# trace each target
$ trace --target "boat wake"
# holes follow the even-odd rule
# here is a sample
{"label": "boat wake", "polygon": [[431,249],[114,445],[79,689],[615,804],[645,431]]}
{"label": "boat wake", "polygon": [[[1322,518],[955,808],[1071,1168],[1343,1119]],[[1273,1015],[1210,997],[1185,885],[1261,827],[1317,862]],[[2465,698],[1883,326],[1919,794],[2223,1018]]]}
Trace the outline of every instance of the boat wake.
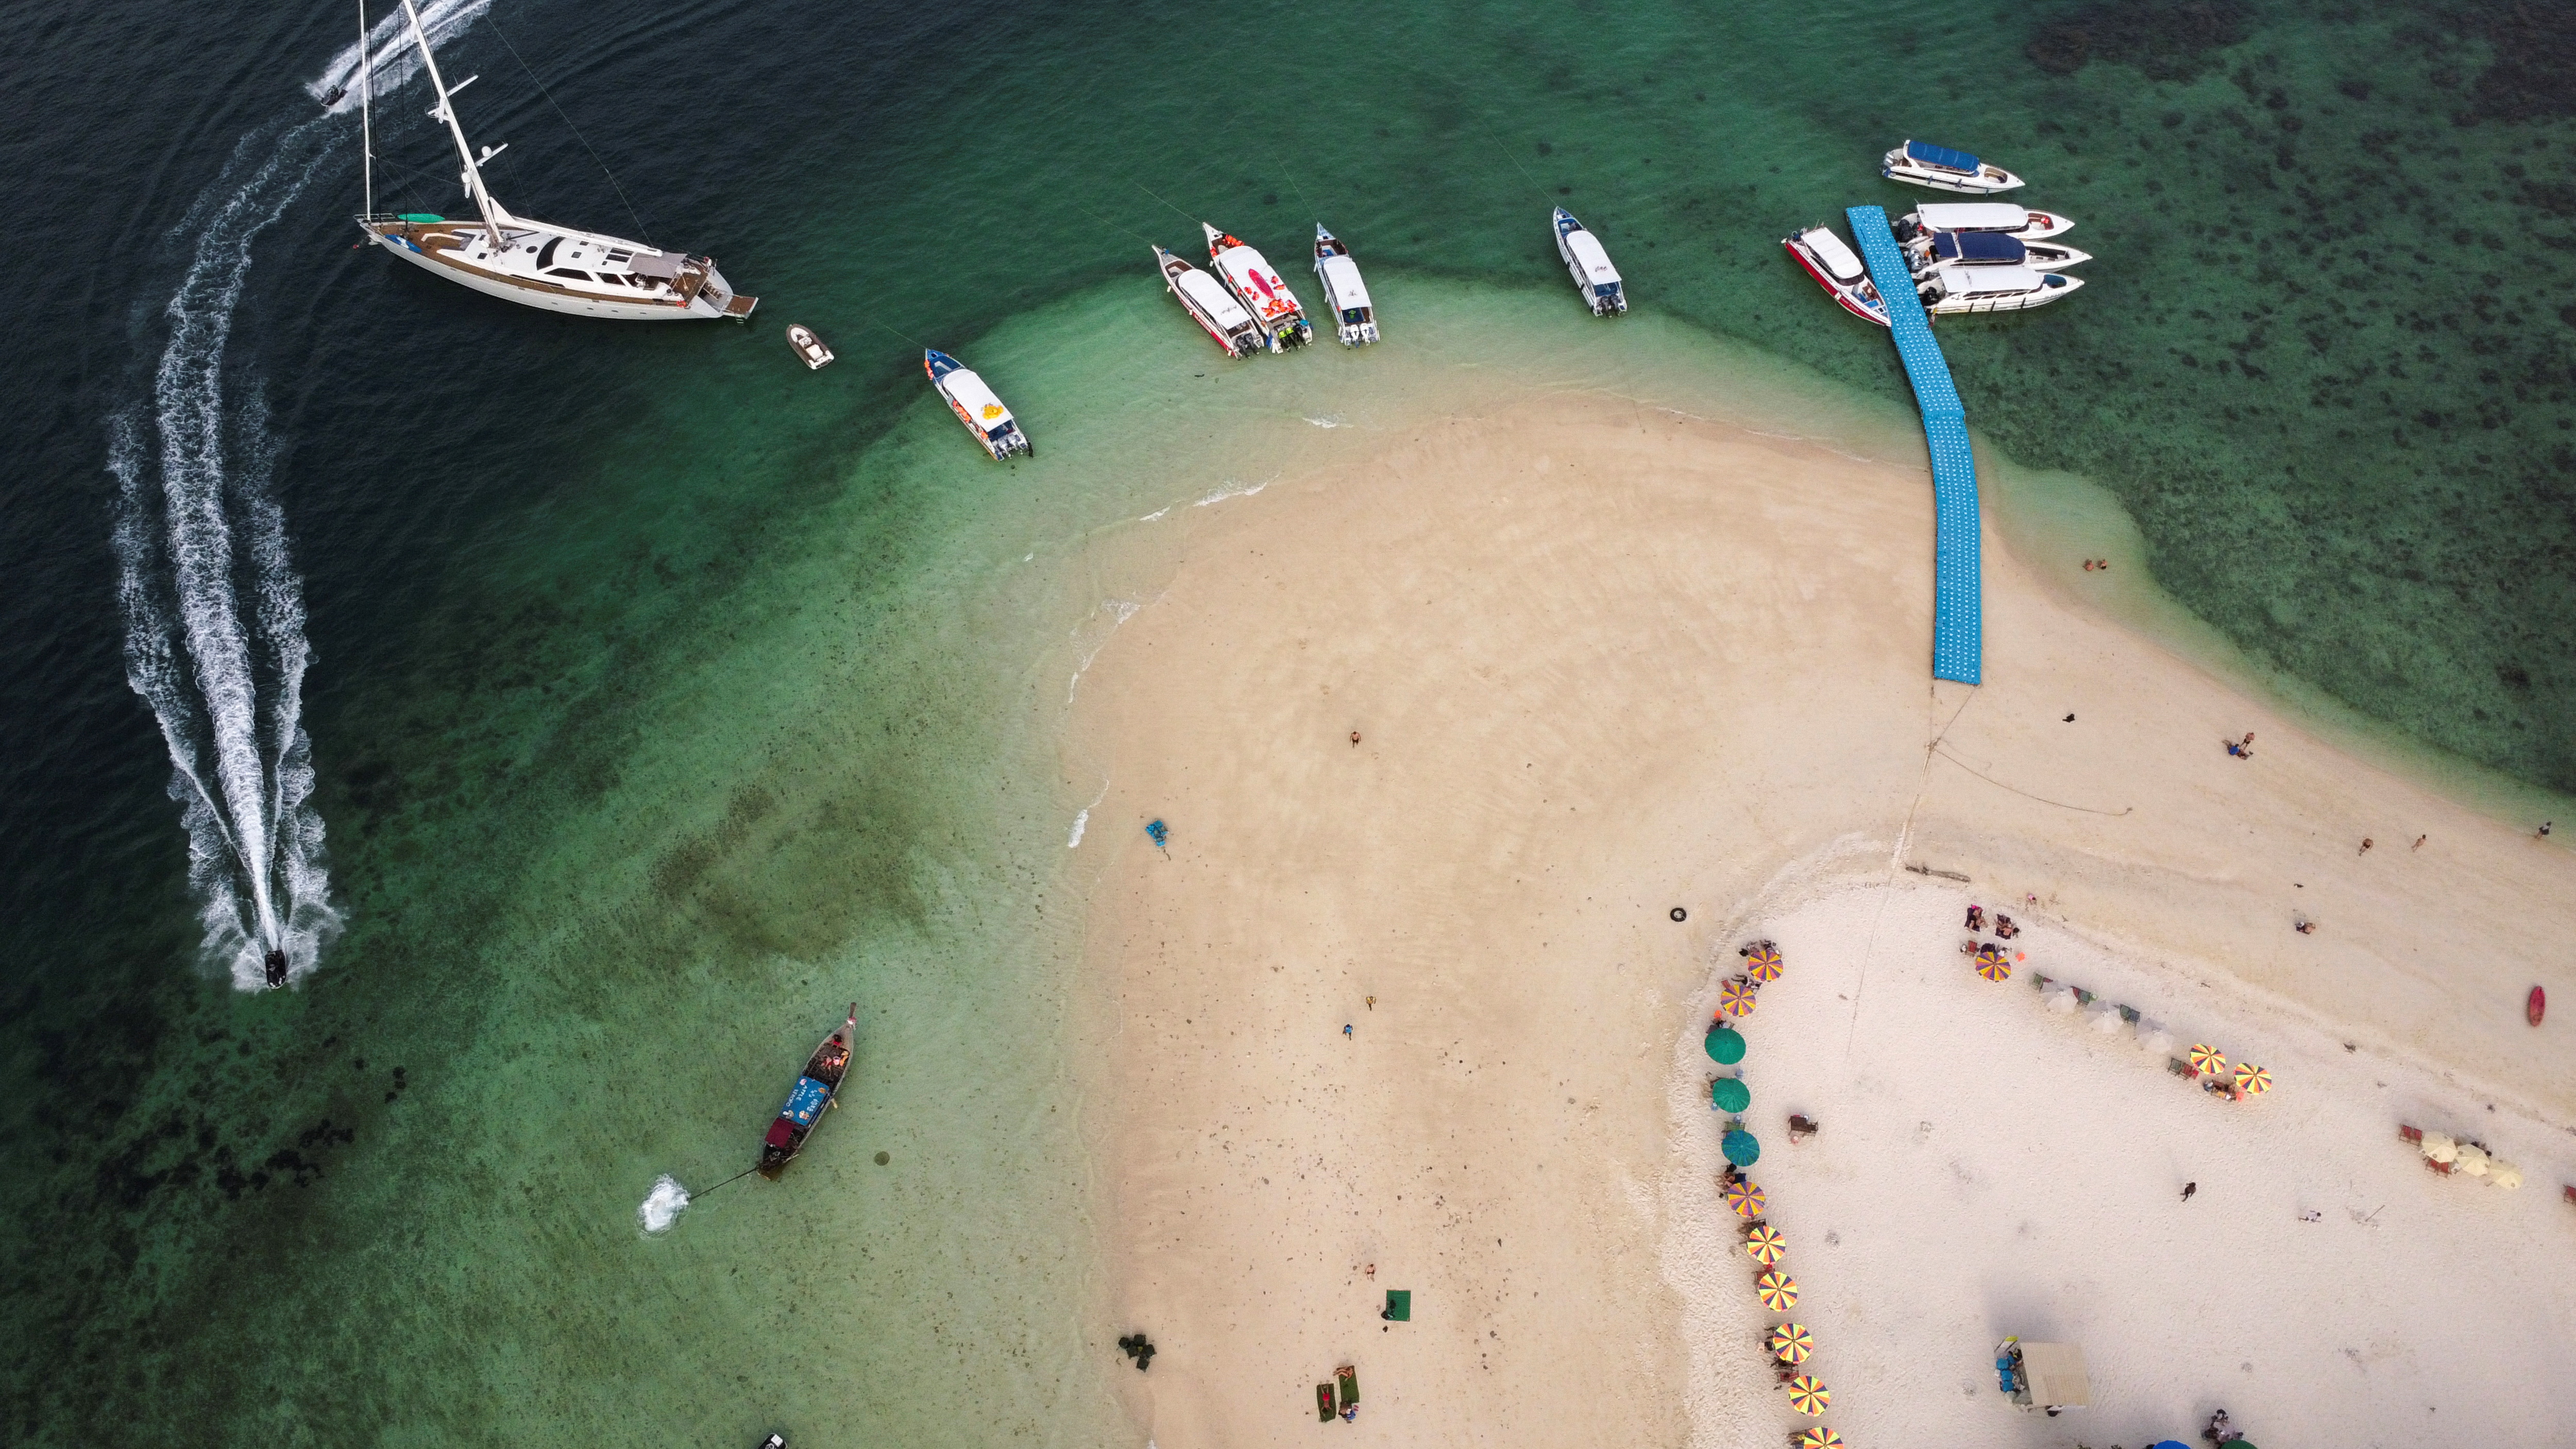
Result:
{"label": "boat wake", "polygon": [[[408,22],[396,0],[383,0],[384,15],[370,27],[367,49],[374,55],[371,85],[375,96],[380,98],[421,72],[421,59],[408,37]],[[330,114],[344,114],[358,109],[363,91],[358,78],[359,45],[354,41],[341,48],[322,72],[303,87]],[[492,0],[434,0],[420,6],[422,26],[433,48],[442,46],[487,11]]]}
{"label": "boat wake", "polygon": [[649,1235],[657,1235],[667,1231],[690,1202],[691,1196],[675,1177],[665,1173],[657,1178],[636,1213],[642,1231]]}

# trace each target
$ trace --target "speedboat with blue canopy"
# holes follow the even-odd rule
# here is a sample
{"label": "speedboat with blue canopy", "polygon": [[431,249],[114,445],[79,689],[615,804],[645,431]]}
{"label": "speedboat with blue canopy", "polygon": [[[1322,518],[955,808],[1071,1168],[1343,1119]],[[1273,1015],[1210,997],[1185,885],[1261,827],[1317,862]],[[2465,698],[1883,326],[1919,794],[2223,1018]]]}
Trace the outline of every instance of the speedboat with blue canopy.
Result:
{"label": "speedboat with blue canopy", "polygon": [[765,1134],[757,1170],[765,1177],[775,1181],[789,1162],[801,1153],[804,1143],[825,1112],[833,1106],[854,1052],[857,1008],[854,1001],[843,1024],[823,1040],[811,1056],[793,1087],[786,1103]]}
{"label": "speedboat with blue canopy", "polygon": [[1929,267],[1918,280],[1918,295],[1928,312],[1938,315],[2024,310],[2062,299],[2084,285],[2080,278],[2013,265],[1975,265],[1951,263]]}
{"label": "speedboat with blue canopy", "polygon": [[1936,232],[1927,234],[1905,249],[1914,274],[1919,277],[1930,268],[1948,265],[2026,267],[2035,271],[2054,271],[2092,259],[2089,253],[2051,242],[2027,242],[2005,234],[1990,232]]}
{"label": "speedboat with blue canopy", "polygon": [[1553,210],[1553,226],[1561,258],[1595,316],[1619,316],[1629,308],[1621,277],[1598,241],[1571,213],[1560,207]]}
{"label": "speedboat with blue canopy", "polygon": [[934,386],[975,439],[998,462],[1017,454],[1033,456],[1033,446],[1011,413],[979,376],[950,356],[935,349],[925,349],[925,369]]}
{"label": "speedboat with blue canopy", "polygon": [[1973,154],[1910,139],[1884,155],[1881,174],[1885,178],[1941,190],[1978,194],[1992,194],[2021,187],[2025,182],[2009,172],[1986,163]]}

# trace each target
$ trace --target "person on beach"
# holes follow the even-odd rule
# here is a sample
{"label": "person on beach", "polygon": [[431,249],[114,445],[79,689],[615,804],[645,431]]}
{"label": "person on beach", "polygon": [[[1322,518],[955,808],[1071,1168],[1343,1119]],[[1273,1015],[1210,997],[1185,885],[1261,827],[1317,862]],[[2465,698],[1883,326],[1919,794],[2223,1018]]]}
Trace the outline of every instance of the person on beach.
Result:
{"label": "person on beach", "polygon": [[2548,838],[2552,833],[2554,822],[2544,821],[2537,829],[2535,838]]}
{"label": "person on beach", "polygon": [[2197,1186],[2196,1180],[2187,1182],[2181,1193],[2181,1201],[2187,1203],[2196,1194]]}
{"label": "person on beach", "polygon": [[1980,905],[1972,904],[1967,907],[1965,923],[1966,928],[1972,931],[1982,931],[1985,926],[1985,914]]}
{"label": "person on beach", "polygon": [[2369,837],[2365,837],[2361,842],[2358,853],[2361,854],[2367,854],[2373,847],[2374,843],[2373,839]]}
{"label": "person on beach", "polygon": [[2294,930],[2303,935],[2314,935],[2316,928],[2315,922],[2304,919],[2300,919],[2294,922]]}

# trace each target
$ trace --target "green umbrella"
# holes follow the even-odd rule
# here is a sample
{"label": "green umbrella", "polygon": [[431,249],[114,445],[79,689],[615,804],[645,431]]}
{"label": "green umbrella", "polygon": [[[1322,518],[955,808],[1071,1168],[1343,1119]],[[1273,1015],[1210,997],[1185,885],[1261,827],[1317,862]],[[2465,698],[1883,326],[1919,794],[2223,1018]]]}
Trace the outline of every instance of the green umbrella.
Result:
{"label": "green umbrella", "polygon": [[1706,1035],[1704,1045],[1709,1056],[1722,1065],[1732,1065],[1742,1060],[1746,1049],[1741,1034],[1729,1027],[1716,1026]]}
{"label": "green umbrella", "polygon": [[1759,1159],[1760,1149],[1758,1141],[1751,1133],[1737,1128],[1726,1133],[1721,1144],[1722,1152],[1726,1159],[1740,1167],[1753,1165]]}
{"label": "green umbrella", "polygon": [[1746,1109],[1750,1101],[1749,1088],[1739,1078],[1718,1078],[1712,1086],[1712,1101],[1715,1109],[1732,1113],[1739,1113]]}

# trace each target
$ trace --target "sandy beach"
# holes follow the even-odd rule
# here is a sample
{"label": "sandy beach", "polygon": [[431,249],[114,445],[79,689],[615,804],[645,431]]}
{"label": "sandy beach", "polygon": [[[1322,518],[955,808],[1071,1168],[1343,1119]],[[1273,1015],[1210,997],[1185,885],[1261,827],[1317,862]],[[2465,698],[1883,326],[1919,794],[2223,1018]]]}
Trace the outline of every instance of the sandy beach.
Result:
{"label": "sandy beach", "polygon": [[[2187,1437],[2220,1404],[2259,1442],[2393,1423],[2532,1443],[2576,1415],[2564,1385],[2576,1317],[2576,1055],[2521,1014],[2535,982],[2576,1012],[2576,866],[2565,849],[2342,752],[2198,665],[2108,622],[2070,561],[2015,559],[1987,527],[1985,686],[1928,679],[1932,501],[1919,453],[1883,460],[1601,395],[1503,392],[1195,517],[1167,586],[1116,629],[1083,676],[1067,740],[1067,793],[1101,793],[1081,847],[1090,965],[1108,1002],[1103,1340],[1140,1329],[1158,1348],[1149,1373],[1121,1375],[1131,1415],[1160,1449],[1301,1442],[1318,1424],[1313,1387],[1346,1362],[1360,1371],[1358,1434],[1383,1443],[1770,1444],[1803,1422],[1775,1394],[1733,1217],[1718,1203],[1702,1029],[1744,939],[1776,936],[1791,959],[1748,1028],[1759,1169],[1810,1289],[1831,1426],[1868,1445],[1907,1425],[2019,1444]],[[2026,975],[2060,961],[2068,978],[2269,1062],[2281,1086],[2257,1103],[2210,1101],[2138,1048],[2045,1009]],[[2095,1409],[2084,1423],[2017,1414],[1995,1394],[1990,1349],[2001,1334],[2080,1337],[2097,1356]],[[2486,1134],[2530,1179],[2518,1194],[2432,1177],[2394,1137],[2400,1119]],[[2023,977],[1989,986],[1957,954],[1968,900],[2022,920]],[[2523,1345],[2481,1356],[2432,1348],[2451,1300],[2403,1291],[2449,1276]],[[1777,1134],[1785,1111],[1817,1114],[1827,1131],[1793,1150]],[[1411,1291],[1412,1322],[1381,1322],[1383,1290]]]}

